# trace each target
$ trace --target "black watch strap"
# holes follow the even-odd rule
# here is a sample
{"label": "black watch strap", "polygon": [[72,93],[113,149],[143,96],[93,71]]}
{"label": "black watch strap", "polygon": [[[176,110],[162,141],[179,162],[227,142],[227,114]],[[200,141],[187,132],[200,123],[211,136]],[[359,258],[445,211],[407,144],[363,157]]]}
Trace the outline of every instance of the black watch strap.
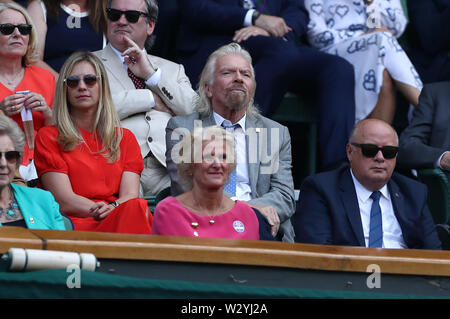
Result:
{"label": "black watch strap", "polygon": [[259,11],[255,10],[254,11],[252,15],[252,25],[255,25],[256,20],[260,17],[261,13]]}
{"label": "black watch strap", "polygon": [[107,204],[114,206],[112,207],[118,207],[119,206],[119,202],[115,201],[112,201]]}

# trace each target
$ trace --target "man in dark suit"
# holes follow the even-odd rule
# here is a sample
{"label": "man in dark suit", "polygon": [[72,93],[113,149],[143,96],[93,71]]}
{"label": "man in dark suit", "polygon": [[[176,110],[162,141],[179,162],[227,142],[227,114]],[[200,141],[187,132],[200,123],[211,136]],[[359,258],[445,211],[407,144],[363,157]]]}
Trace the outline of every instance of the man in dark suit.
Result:
{"label": "man in dark suit", "polygon": [[423,83],[430,83],[444,81],[450,81],[450,0],[408,0],[407,4],[410,23],[408,30],[409,32],[408,36],[410,39],[407,52],[418,72]]}
{"label": "man in dark suit", "polygon": [[450,96],[450,82],[439,82],[425,85],[419,98],[419,104],[414,109],[411,121],[407,128],[403,131],[400,137],[399,166],[410,169],[430,168],[439,167],[450,177],[450,130],[449,126],[450,120],[450,110],[449,106]]}
{"label": "man in dark suit", "polygon": [[187,190],[183,189],[178,174],[176,165],[180,157],[180,153],[184,153],[179,147],[179,142],[183,136],[189,134],[195,126],[206,127],[216,125],[227,127],[234,126],[234,133],[236,144],[237,165],[235,183],[235,193],[225,193],[232,199],[243,201],[257,209],[265,216],[272,228],[272,234],[276,235],[279,227],[283,233],[283,241],[293,241],[294,237],[293,229],[290,219],[295,210],[294,188],[291,167],[291,151],[290,136],[287,128],[276,122],[260,115],[258,111],[253,104],[253,98],[256,83],[250,55],[236,43],[231,43],[216,50],[208,60],[203,70],[198,91],[199,98],[196,105],[195,113],[185,116],[177,116],[170,119],[166,128],[166,160],[171,182],[172,195],[176,196]]}
{"label": "man in dark suit", "polygon": [[398,148],[398,138],[391,126],[380,120],[370,119],[359,122],[353,130],[346,150],[350,165],[331,171],[308,177],[301,186],[300,198],[294,224],[297,242],[334,245],[388,248],[436,249],[442,248],[432,218],[426,203],[427,197],[427,190],[425,185],[393,172],[395,167]]}
{"label": "man in dark suit", "polygon": [[209,55],[219,47],[233,41],[241,44],[252,56],[258,85],[255,94],[255,101],[264,116],[271,117],[287,91],[294,91],[303,94],[307,92],[315,92],[317,97],[321,168],[327,168],[345,159],[345,145],[355,120],[354,106],[354,71],[352,65],[340,57],[324,53],[298,42],[306,32],[309,18],[302,0],[180,0],[181,24],[177,47],[179,62],[184,65],[194,88],[197,84],[200,73]]}

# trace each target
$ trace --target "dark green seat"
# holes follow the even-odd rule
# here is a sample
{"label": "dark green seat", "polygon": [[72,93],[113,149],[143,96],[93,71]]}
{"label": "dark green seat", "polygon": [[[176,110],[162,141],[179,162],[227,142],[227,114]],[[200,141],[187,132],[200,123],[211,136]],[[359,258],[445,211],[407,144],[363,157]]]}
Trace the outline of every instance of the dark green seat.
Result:
{"label": "dark green seat", "polygon": [[450,184],[446,175],[441,169],[437,168],[433,169],[422,169],[418,170],[418,180],[427,185],[428,189],[428,196],[427,203],[433,218],[434,222],[437,224],[444,224],[449,221],[450,211]]}
{"label": "dark green seat", "polygon": [[[316,114],[312,98],[305,96],[299,96],[293,93],[287,93],[284,97],[282,102],[275,113],[272,117],[274,121],[285,123],[292,133],[291,128],[303,123],[308,126],[307,137],[307,155],[308,171],[307,171],[309,175],[314,174],[316,170],[317,142],[317,129]],[[292,142],[291,144],[296,142],[296,136],[291,136]]]}
{"label": "dark green seat", "polygon": [[168,187],[159,192],[156,196],[147,196],[143,198],[146,199],[148,204],[148,206],[152,213],[154,213],[154,210],[156,206],[160,201],[169,196],[170,196],[171,192],[171,189],[172,188]]}

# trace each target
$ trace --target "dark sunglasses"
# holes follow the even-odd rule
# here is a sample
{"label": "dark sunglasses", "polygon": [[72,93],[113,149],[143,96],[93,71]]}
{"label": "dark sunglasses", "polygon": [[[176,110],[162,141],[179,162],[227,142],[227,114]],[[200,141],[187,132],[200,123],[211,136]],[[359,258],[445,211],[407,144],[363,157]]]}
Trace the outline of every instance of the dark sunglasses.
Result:
{"label": "dark sunglasses", "polygon": [[30,34],[32,29],[32,25],[28,24],[21,24],[17,25],[9,24],[0,24],[0,32],[4,35],[9,35],[13,33],[16,27],[19,31],[21,35],[28,35]]}
{"label": "dark sunglasses", "polygon": [[133,10],[131,10],[123,11],[111,8],[106,9],[108,19],[114,22],[119,20],[123,14],[125,15],[126,19],[129,23],[136,23],[139,19],[141,15],[148,17],[148,14],[144,12]]}
{"label": "dark sunglasses", "polygon": [[75,75],[67,77],[64,81],[67,85],[67,86],[71,88],[75,88],[78,87],[80,81],[82,79],[85,84],[89,87],[93,87],[96,84],[99,77],[93,74],[89,74],[85,75],[80,79],[80,77]]}
{"label": "dark sunglasses", "polygon": [[360,147],[363,155],[366,157],[371,158],[375,157],[377,153],[381,150],[382,154],[385,159],[391,159],[395,158],[398,152],[399,148],[395,146],[386,146],[378,147],[377,145],[371,144],[365,144],[351,143],[353,146]]}
{"label": "dark sunglasses", "polygon": [[20,152],[16,151],[7,151],[5,152],[0,152],[0,158],[5,157],[6,160],[10,163],[16,163],[17,161],[20,157]]}

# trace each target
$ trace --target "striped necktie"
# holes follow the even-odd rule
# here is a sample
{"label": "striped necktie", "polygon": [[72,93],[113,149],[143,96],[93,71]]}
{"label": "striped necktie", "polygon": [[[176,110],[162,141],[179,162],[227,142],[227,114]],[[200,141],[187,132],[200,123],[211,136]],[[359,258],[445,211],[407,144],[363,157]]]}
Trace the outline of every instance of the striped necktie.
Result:
{"label": "striped necktie", "polygon": [[371,197],[373,201],[370,214],[370,219],[369,242],[369,247],[382,247],[383,237],[382,220],[381,209],[379,203],[381,193],[378,191],[372,193]]}

